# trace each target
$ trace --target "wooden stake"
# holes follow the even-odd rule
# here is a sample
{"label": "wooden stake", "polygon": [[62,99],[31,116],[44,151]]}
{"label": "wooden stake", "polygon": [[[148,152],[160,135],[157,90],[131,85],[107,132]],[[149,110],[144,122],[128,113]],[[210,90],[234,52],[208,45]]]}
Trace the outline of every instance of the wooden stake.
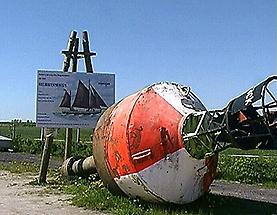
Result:
{"label": "wooden stake", "polygon": [[[72,31],[68,43],[68,50],[66,51],[62,51],[62,52],[65,56],[64,64],[63,67],[63,71],[67,73],[70,66],[71,58],[72,60],[72,72],[76,72],[77,70],[77,64],[78,52],[79,42],[79,38],[77,38],[77,33],[76,31]],[[65,160],[69,157],[70,157],[71,152],[72,138],[72,128],[66,128],[66,138],[65,142],[64,159]]]}
{"label": "wooden stake", "polygon": [[76,31],[72,31],[68,42],[68,50],[64,51],[62,51],[62,54],[66,55],[65,56],[64,62],[63,65],[63,71],[66,72],[69,70],[70,64],[70,63],[72,56],[74,46],[77,34],[77,32]]}
{"label": "wooden stake", "polygon": [[45,129],[43,128],[41,128],[41,133],[40,138],[41,142],[44,142],[45,138]]}
{"label": "wooden stake", "polygon": [[77,143],[80,143],[80,128],[77,128],[76,133],[76,139]]}
{"label": "wooden stake", "polygon": [[[80,58],[84,57],[85,61],[85,64],[86,72],[91,73],[95,72],[94,71],[91,59],[91,56],[96,56],[96,52],[90,52],[89,45],[89,40],[87,31],[83,31],[83,41],[82,39],[83,47],[83,52],[78,52],[79,46],[79,38],[77,38],[77,33],[76,31],[72,31],[68,43],[68,50],[62,52],[65,56],[63,67],[63,72],[68,72],[70,65],[71,59],[72,61],[72,72],[77,72],[77,68],[78,58]],[[72,128],[66,128],[66,136],[65,147],[64,158],[65,160],[70,157],[72,141]],[[81,130],[77,129],[77,142],[81,141],[80,140],[80,131]]]}
{"label": "wooden stake", "polygon": [[65,160],[70,157],[71,152],[72,138],[72,128],[66,128],[66,136],[65,145],[64,160]]}
{"label": "wooden stake", "polygon": [[54,134],[54,129],[49,128],[47,129],[46,130],[46,138],[43,150],[41,162],[39,174],[39,177],[38,182],[41,183],[46,183],[47,170],[48,170],[50,156],[50,152],[51,146],[53,142]]}
{"label": "wooden stake", "polygon": [[91,73],[93,73],[94,72],[91,59],[91,56],[96,56],[96,53],[94,52],[90,52],[89,47],[89,42],[88,35],[87,31],[83,31],[83,47],[85,62],[86,72]]}
{"label": "wooden stake", "polygon": [[41,128],[41,135],[40,133],[41,137],[40,135],[41,149],[42,147],[41,155],[41,157],[43,152],[45,140],[45,128]]}
{"label": "wooden stake", "polygon": [[13,141],[16,137],[16,126],[14,121],[13,123],[12,132],[13,130],[12,135],[12,136]]}
{"label": "wooden stake", "polygon": [[79,38],[76,38],[75,40],[73,53],[72,64],[72,72],[77,72],[78,55],[79,42]]}

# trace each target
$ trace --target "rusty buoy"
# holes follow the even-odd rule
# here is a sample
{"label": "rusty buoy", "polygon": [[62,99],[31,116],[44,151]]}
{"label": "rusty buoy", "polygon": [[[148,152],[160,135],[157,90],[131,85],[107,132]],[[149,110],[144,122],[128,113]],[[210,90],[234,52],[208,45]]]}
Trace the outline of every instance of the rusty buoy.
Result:
{"label": "rusty buoy", "polygon": [[190,117],[206,111],[206,109],[199,99],[191,92],[190,88],[178,84],[165,82],[151,85],[125,98],[116,104],[112,106],[102,115],[97,124],[93,139],[93,155],[97,170],[104,183],[111,192],[119,194],[125,194],[132,197],[139,197],[145,200],[155,202],[170,202],[180,204],[192,202],[208,191],[210,185],[215,175],[217,163],[217,154],[211,154],[205,153],[199,157],[192,149],[199,147],[191,142],[186,141],[184,135],[187,131],[192,132],[195,126],[199,126],[199,119]]}

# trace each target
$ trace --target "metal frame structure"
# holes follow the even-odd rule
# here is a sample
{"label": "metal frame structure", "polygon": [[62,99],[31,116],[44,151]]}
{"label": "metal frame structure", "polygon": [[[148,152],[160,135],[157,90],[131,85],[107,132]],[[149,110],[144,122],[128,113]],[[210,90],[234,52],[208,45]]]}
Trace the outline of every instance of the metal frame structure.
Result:
{"label": "metal frame structure", "polygon": [[[192,141],[199,146],[200,144],[207,149],[205,155],[209,155],[211,153],[216,153],[230,147],[235,147],[245,149],[252,149],[257,148],[270,149],[277,148],[277,98],[271,90],[270,85],[277,83],[277,76],[272,76],[267,79],[238,97],[230,101],[227,106],[221,110],[207,111],[192,113],[187,119],[184,124],[184,128],[183,139],[188,143]],[[198,122],[196,129],[192,131],[186,129],[186,123],[201,114],[201,118]],[[210,143],[210,147],[207,147],[207,143]],[[200,156],[204,156],[203,152]],[[192,154],[196,154],[191,151]]]}

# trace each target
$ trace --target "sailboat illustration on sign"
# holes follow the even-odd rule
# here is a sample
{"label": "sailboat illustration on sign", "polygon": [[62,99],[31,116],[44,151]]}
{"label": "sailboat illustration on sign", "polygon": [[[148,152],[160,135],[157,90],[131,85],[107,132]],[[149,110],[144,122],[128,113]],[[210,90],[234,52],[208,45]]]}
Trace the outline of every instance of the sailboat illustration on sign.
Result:
{"label": "sailboat illustration on sign", "polygon": [[90,83],[90,79],[87,87],[81,80],[78,80],[78,85],[73,103],[71,105],[71,91],[68,92],[65,88],[64,90],[65,90],[63,97],[59,106],[62,110],[62,113],[71,114],[94,114],[101,113],[101,110],[107,108],[107,105],[95,89]]}

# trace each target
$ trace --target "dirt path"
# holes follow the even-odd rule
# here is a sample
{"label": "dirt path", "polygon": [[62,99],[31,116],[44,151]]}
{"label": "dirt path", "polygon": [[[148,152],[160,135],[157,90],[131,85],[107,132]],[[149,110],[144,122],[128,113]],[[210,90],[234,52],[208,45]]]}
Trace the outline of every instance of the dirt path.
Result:
{"label": "dirt path", "polygon": [[244,184],[234,182],[220,181],[214,181],[210,188],[211,189],[211,193],[217,194],[225,196],[231,196],[243,199],[253,200],[255,201],[266,202],[276,204],[276,208],[277,206],[277,189],[260,188],[259,186]]}
{"label": "dirt path", "polygon": [[[39,165],[41,161],[41,159],[40,155],[25,153],[18,153],[4,152],[0,152],[0,162],[11,162],[15,161],[22,162],[26,162],[35,164]],[[62,162],[61,160],[54,159],[50,158],[50,161],[49,166],[55,168],[57,168],[61,166]]]}
{"label": "dirt path", "polygon": [[56,215],[74,215],[78,214],[95,215],[105,215],[103,213],[87,210],[70,205],[70,196],[59,193],[55,191],[50,191],[44,187],[28,185],[28,184],[33,178],[33,176],[29,176],[22,174],[13,174],[6,171],[0,171],[0,215]]}

